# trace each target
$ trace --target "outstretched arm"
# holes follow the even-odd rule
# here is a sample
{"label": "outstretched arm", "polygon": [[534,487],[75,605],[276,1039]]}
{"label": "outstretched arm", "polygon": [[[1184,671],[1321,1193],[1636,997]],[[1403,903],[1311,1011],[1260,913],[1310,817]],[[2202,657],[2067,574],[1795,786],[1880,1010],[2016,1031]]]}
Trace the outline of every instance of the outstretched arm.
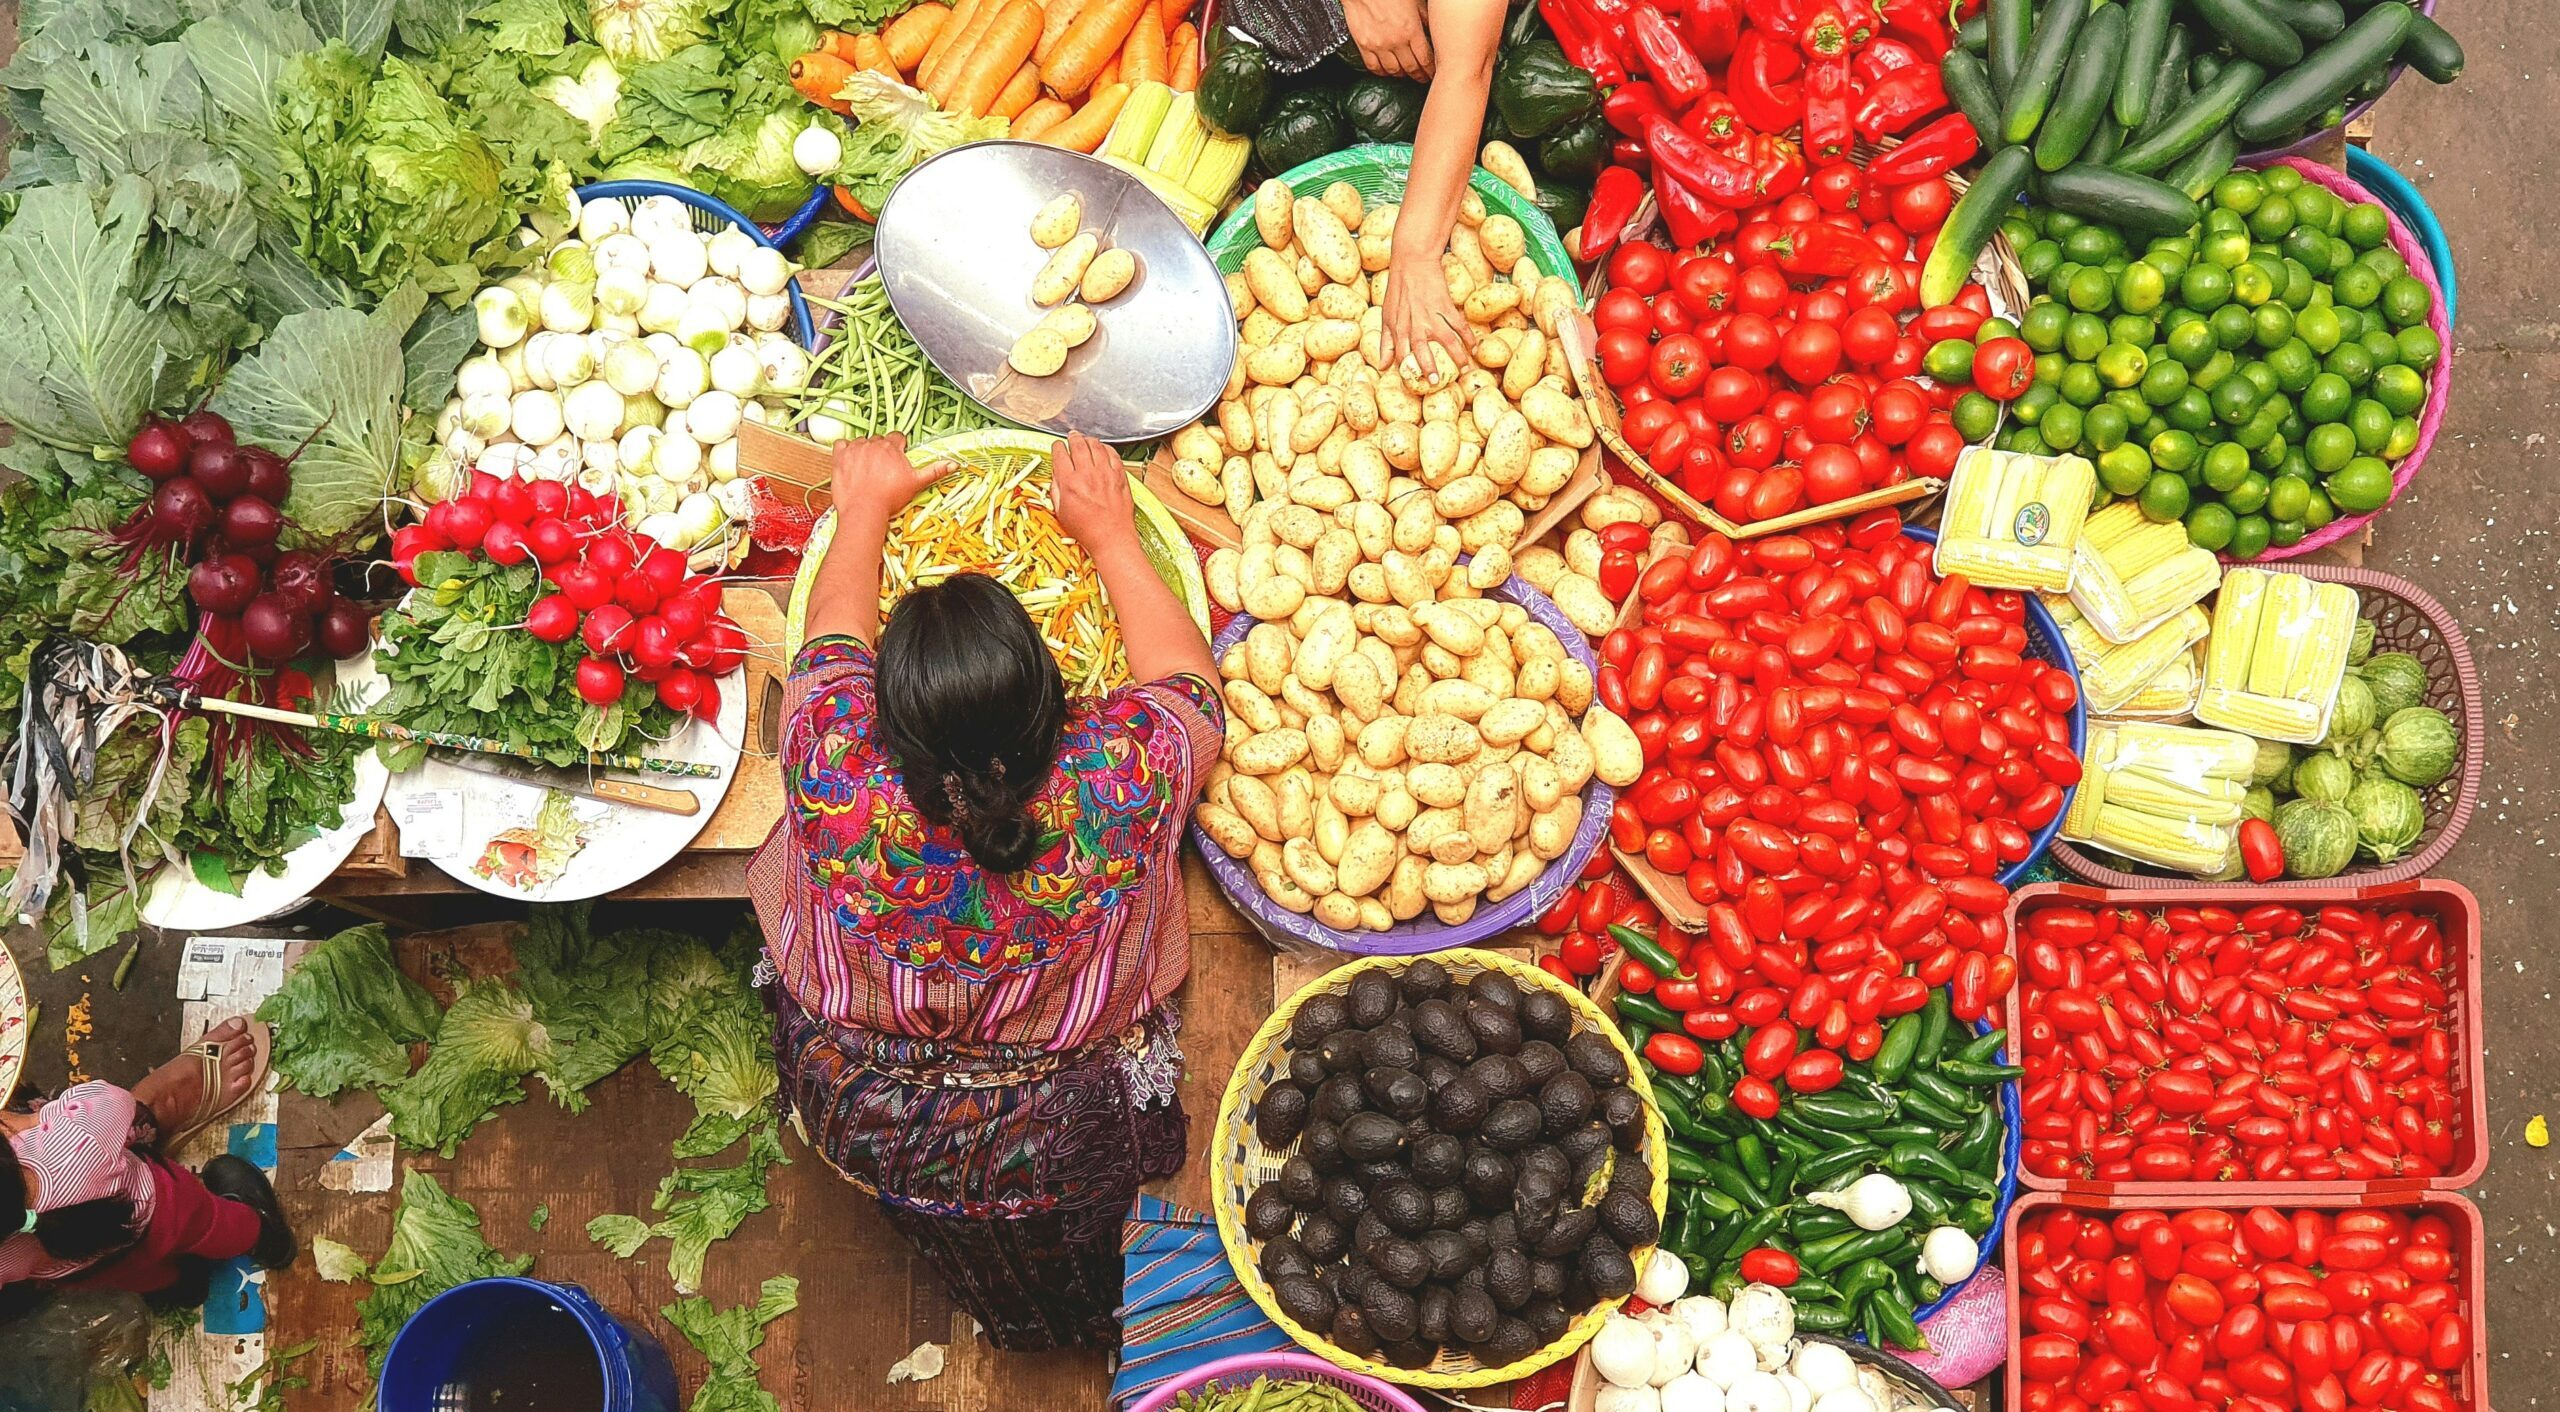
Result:
{"label": "outstretched arm", "polygon": [[1506,8],[1502,0],[1431,0],[1427,14],[1434,68],[1403,202],[1394,231],[1383,320],[1383,353],[1389,368],[1410,356],[1426,372],[1433,363],[1426,344],[1439,343],[1459,369],[1469,365],[1474,333],[1450,297],[1440,264],[1473,170]]}
{"label": "outstretched arm", "polygon": [[888,523],[899,510],[953,467],[942,461],[918,470],[909,463],[902,434],[838,443],[833,452],[831,490],[838,526],[811,589],[805,637],[848,635],[875,646],[880,634],[879,600]]}
{"label": "outstretched arm", "polygon": [[1052,488],[1055,512],[1063,530],[1080,544],[1096,565],[1111,607],[1117,616],[1133,679],[1144,683],[1190,672],[1213,684],[1218,680],[1208,643],[1191,616],[1157,572],[1139,540],[1127,469],[1114,449],[1088,436],[1072,435],[1062,444],[1053,461]]}

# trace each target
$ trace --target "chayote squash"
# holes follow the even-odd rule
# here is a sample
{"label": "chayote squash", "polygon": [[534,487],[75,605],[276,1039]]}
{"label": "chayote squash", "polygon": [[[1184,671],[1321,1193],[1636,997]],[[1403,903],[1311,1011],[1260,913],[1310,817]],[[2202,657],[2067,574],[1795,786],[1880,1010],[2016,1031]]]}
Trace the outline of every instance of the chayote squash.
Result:
{"label": "chayote squash", "polygon": [[1395,77],[1364,76],[1348,86],[1341,103],[1341,114],[1356,143],[1411,143],[1417,134],[1428,90],[1414,81]]}
{"label": "chayote squash", "polygon": [[1591,74],[1572,63],[1555,39],[1538,38],[1500,55],[1492,83],[1492,106],[1513,138],[1537,138],[1587,115],[1597,107],[1598,94]]}
{"label": "chayote squash", "polygon": [[1302,89],[1289,93],[1272,106],[1255,136],[1255,151],[1262,165],[1273,174],[1283,174],[1296,167],[1349,145],[1345,125],[1331,95],[1321,89]]}

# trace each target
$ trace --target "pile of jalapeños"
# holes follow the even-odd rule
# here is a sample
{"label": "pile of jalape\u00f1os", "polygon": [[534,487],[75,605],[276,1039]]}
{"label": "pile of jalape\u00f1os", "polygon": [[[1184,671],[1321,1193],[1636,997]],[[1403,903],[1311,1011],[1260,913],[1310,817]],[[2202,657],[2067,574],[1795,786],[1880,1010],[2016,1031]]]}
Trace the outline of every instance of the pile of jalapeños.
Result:
{"label": "pile of jalape\u00f1os", "polygon": [[1950,216],[1922,281],[1923,304],[1935,306],[1951,296],[2013,203],[2023,194],[2077,216],[2147,235],[2176,235],[2198,222],[2200,201],[2244,150],[2278,146],[2341,121],[2346,107],[2382,91],[2394,64],[2406,64],[2437,84],[2452,82],[2464,66],[2461,46],[2439,23],[2405,0],[1990,0],[1958,29],[1957,46],[1942,62],[1943,88],[1974,129],[1987,158],[1982,172]]}
{"label": "pile of jalape\u00f1os", "polygon": [[[1622,993],[1614,1002],[1621,1027],[1647,1057],[1655,1097],[1666,1124],[1671,1195],[1660,1244],[1687,1262],[1694,1284],[1726,1300],[1744,1283],[1743,1258],[1757,1251],[1784,1252],[1796,1273],[1788,1287],[1800,1329],[1863,1334],[1872,1345],[1925,1349],[1913,1315],[1947,1291],[1920,1269],[1920,1246],[1929,1229],[1952,1224],[1979,1240],[1994,1224],[2007,1132],[1998,1093],[2024,1072],[2002,1061],[2006,1031],[1970,1034],[1952,1018],[1947,990],[1939,988],[1922,1009],[1896,1018],[1872,1059],[1848,1063],[1837,1085],[1819,1093],[1786,1095],[1773,1118],[1754,1117],[1735,1106],[1728,1092],[1745,1065],[1741,1037],[1703,1045],[1681,1032],[1679,1017],[1650,997]],[[1907,1218],[1883,1230],[1863,1230],[1847,1214],[1806,1199],[1816,1193],[1834,1193],[1877,1171],[1899,1180],[1912,1203]],[[1761,1258],[1753,1274],[1762,1279],[1788,1263]]]}

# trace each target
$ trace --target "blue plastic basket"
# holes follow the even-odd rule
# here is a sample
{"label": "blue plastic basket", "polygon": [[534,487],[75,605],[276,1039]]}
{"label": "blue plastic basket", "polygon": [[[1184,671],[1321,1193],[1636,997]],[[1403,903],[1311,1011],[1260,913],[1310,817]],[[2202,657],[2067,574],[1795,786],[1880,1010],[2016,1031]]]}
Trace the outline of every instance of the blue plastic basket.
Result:
{"label": "blue plastic basket", "polygon": [[787,249],[797,242],[817,222],[832,198],[832,192],[821,182],[799,209],[779,224],[766,228],[765,234],[776,247]]}
{"label": "blue plastic basket", "polygon": [[[654,196],[671,197],[695,211],[694,227],[707,232],[724,223],[744,231],[759,244],[779,250],[785,244],[731,206],[699,190],[672,183],[643,179],[608,180],[577,188],[579,201],[612,198],[636,200]],[[792,313],[792,325],[801,346],[808,349],[816,343],[812,316],[795,277],[786,287]],[[796,238],[797,228],[805,230],[804,218],[814,221],[817,201],[826,194],[822,188],[784,228],[792,233],[784,239]]]}
{"label": "blue plastic basket", "polygon": [[[2019,1083],[2012,1081],[2000,1085],[1999,1106],[2005,1130],[2001,1148],[2001,1163],[1992,1219],[1977,1245],[1976,1272],[1948,1287],[1942,1296],[1913,1312],[1915,1324],[1933,1315],[1957,1297],[1984,1268],[1994,1264],[2001,1248],[2008,1212],[2018,1192],[2018,1175],[2022,1146],[2022,1109]],[[1996,1028],[1987,1020],[1977,1020],[1972,1027],[1978,1037]],[[2008,1051],[2004,1045],[1994,1062],[2008,1063]],[[1864,1334],[1853,1334],[1862,1343]]]}
{"label": "blue plastic basket", "polygon": [[2389,164],[2361,147],[2348,145],[2346,168],[2350,177],[2366,188],[2408,227],[2425,248],[2441,288],[2448,322],[2456,315],[2457,291],[2453,256],[2445,230],[2416,186]]}

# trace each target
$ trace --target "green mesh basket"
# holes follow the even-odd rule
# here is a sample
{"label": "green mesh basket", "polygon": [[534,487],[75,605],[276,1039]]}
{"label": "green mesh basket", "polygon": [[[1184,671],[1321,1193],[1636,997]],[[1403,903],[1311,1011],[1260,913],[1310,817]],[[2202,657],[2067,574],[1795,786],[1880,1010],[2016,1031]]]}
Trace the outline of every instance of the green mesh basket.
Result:
{"label": "green mesh basket", "polygon": [[[1350,183],[1368,204],[1402,201],[1413,150],[1410,144],[1378,143],[1347,148],[1298,166],[1280,177],[1298,195],[1317,195],[1336,180]],[[1574,267],[1551,220],[1535,203],[1481,167],[1473,169],[1470,182],[1489,210],[1511,216],[1524,230],[1529,254],[1542,274],[1574,279]],[[1230,274],[1240,271],[1245,255],[1261,241],[1253,214],[1253,192],[1248,188],[1241,204],[1222,221],[1204,244],[1219,271]]]}

